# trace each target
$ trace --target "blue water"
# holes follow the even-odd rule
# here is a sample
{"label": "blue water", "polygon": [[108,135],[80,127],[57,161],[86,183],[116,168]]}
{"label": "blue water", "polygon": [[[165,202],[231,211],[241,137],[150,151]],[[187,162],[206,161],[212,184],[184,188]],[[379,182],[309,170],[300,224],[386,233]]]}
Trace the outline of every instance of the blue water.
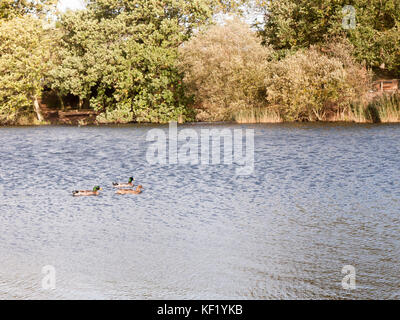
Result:
{"label": "blue water", "polygon": [[[289,124],[283,125],[181,125],[178,129],[255,129],[254,172],[251,176],[236,176],[235,165],[151,165],[146,161],[147,133],[155,126],[0,128],[0,299],[400,299],[400,125]],[[127,180],[131,175],[146,189],[142,195],[122,196],[115,195],[111,182]],[[348,290],[342,289],[342,267],[350,264],[356,269],[356,289]],[[56,271],[56,289],[48,290],[42,289],[42,266],[53,265]],[[73,198],[70,192],[77,189],[90,189],[99,184],[104,189],[99,197]]]}

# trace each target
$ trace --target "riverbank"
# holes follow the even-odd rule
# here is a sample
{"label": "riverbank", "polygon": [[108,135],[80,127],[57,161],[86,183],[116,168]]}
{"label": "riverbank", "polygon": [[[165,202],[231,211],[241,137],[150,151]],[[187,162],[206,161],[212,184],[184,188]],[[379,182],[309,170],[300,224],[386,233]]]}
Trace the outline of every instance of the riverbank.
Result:
{"label": "riverbank", "polygon": [[[231,117],[222,122],[228,122],[242,124],[284,123],[313,122],[329,123],[336,122],[359,123],[400,123],[400,94],[398,91],[390,94],[383,94],[367,97],[368,104],[355,103],[345,110],[336,110],[333,108],[331,112],[324,113],[319,119],[314,117],[304,117],[303,120],[289,121],[284,119],[279,112],[279,107],[250,108],[242,111],[232,112]],[[130,124],[141,123],[162,124],[162,122],[149,122],[137,121],[127,122],[122,120],[103,122],[99,120],[101,113],[95,111],[91,109],[67,110],[63,110],[53,109],[42,103],[40,107],[43,121],[39,121],[33,112],[31,115],[22,117],[13,123],[0,124],[0,126],[30,126],[53,125],[72,125],[76,126],[97,125],[107,125]],[[178,123],[203,123],[204,121],[183,121],[179,118]],[[205,121],[210,123],[218,123],[219,121]]]}
{"label": "riverbank", "polygon": [[[353,105],[346,111],[338,110],[335,112],[327,113],[320,119],[305,119],[301,122],[338,122],[361,123],[396,123],[400,122],[400,95],[395,95],[389,96],[385,95],[376,100],[373,100],[365,106],[359,105]],[[285,121],[279,114],[279,112],[269,109],[253,109],[253,110],[236,113],[234,118],[235,122],[243,124],[258,123],[276,123],[291,122],[289,121]]]}
{"label": "riverbank", "polygon": [[[193,125],[218,125],[235,124],[239,125],[276,124],[314,124],[326,125],[339,124],[344,124],[348,125],[355,124],[399,124],[400,122],[398,117],[393,119],[393,121],[382,121],[376,122],[363,120],[363,121],[345,119],[343,120],[339,118],[334,120],[314,121],[283,121],[279,119],[275,120],[256,121],[252,121],[248,119],[243,119],[240,121],[223,121],[207,122],[201,121],[180,123],[180,124]],[[141,123],[137,122],[121,123],[116,122],[114,123],[100,123],[96,121],[91,121],[84,120],[76,122],[70,123],[61,122],[57,123],[46,121],[41,122],[37,121],[19,123],[11,125],[4,125],[0,124],[0,128],[17,127],[28,127],[65,126],[80,127],[91,126],[108,127],[117,126],[146,125],[152,126],[157,125],[168,125],[165,123]]]}

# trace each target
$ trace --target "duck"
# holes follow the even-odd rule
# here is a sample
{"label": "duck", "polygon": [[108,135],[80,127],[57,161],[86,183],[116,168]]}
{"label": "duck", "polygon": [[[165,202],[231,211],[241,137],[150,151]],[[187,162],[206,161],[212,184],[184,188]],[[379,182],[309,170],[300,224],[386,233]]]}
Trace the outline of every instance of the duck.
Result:
{"label": "duck", "polygon": [[103,189],[99,186],[95,186],[92,191],[88,190],[78,191],[74,191],[72,192],[73,196],[97,196],[101,193],[98,192],[102,190]]}
{"label": "duck", "polygon": [[133,181],[134,181],[136,180],[132,177],[130,177],[128,183],[118,183],[114,182],[113,185],[114,188],[127,188],[132,187],[134,186]]}
{"label": "duck", "polygon": [[139,185],[136,190],[130,189],[121,189],[117,191],[116,190],[116,194],[122,195],[131,194],[138,194],[142,193],[142,189],[143,189],[142,185]]}

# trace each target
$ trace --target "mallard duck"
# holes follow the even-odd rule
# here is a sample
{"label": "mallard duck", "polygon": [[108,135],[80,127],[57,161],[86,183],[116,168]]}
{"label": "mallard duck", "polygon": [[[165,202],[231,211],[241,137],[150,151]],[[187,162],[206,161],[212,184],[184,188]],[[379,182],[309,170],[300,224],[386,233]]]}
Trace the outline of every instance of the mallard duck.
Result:
{"label": "mallard duck", "polygon": [[130,177],[128,183],[118,183],[114,182],[113,185],[114,188],[127,188],[132,187],[134,186],[133,181],[136,180],[132,177]]}
{"label": "mallard duck", "polygon": [[102,188],[98,186],[95,186],[92,191],[88,190],[82,191],[74,191],[72,192],[73,196],[97,196],[101,193],[98,192],[102,190]]}
{"label": "mallard duck", "polygon": [[117,191],[116,190],[116,194],[124,195],[127,194],[138,194],[142,193],[142,189],[143,189],[142,185],[139,185],[136,190],[130,189],[121,189]]}

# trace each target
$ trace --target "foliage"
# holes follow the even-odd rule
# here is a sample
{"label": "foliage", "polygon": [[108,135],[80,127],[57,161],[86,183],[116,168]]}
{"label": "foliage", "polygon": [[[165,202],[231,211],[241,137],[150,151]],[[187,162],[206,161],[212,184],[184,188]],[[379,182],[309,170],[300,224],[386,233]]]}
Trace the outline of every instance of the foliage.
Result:
{"label": "foliage", "polygon": [[[107,105],[106,112],[98,119],[102,122],[118,122],[122,121],[153,122],[159,122],[163,123],[173,120],[177,120],[181,116],[190,119],[190,110],[187,109],[187,104],[182,85],[182,77],[176,68],[177,54],[176,48],[166,48],[141,44],[133,41],[127,43],[123,50],[123,52],[127,59],[123,59],[118,71],[113,74],[118,78],[114,86],[115,90],[113,94],[112,104],[103,103]],[[102,106],[102,99],[106,96],[103,93],[97,96],[92,98],[91,103],[96,109],[101,110]],[[98,92],[106,93],[107,88],[99,86]]]}
{"label": "foliage", "polygon": [[235,19],[230,21],[228,20],[225,25],[214,25],[198,34],[180,48],[181,60],[181,68],[185,73],[185,82],[189,93],[195,96],[195,105],[198,110],[198,120],[231,120],[232,114],[241,110],[256,107],[265,104],[265,89],[264,80],[266,73],[267,63],[271,53],[270,49],[261,45],[260,40],[247,24]]}
{"label": "foliage", "polygon": [[[385,68],[383,74],[400,74],[400,2],[396,0],[314,0],[86,0],[87,9],[62,13],[54,24],[57,0],[2,0],[0,4],[0,123],[30,123],[35,115],[41,120],[38,102],[44,89],[62,101],[79,100],[79,107],[92,108],[101,113],[97,120],[102,123],[155,122],[202,120],[235,120],[241,122],[278,122],[284,120],[320,120],[341,119],[363,121],[389,121],[398,119],[398,98],[383,98],[370,104],[367,100],[371,76],[366,67]],[[212,21],[221,13],[234,12],[239,15],[245,6],[256,2],[266,18],[259,37],[243,21],[231,19],[220,25],[213,25]],[[356,28],[345,30],[342,25],[344,5],[352,5],[356,10]]]}
{"label": "foliage", "polygon": [[299,121],[325,120],[337,113],[349,109],[352,102],[359,99],[361,93],[365,93],[371,79],[366,69],[352,61],[350,53],[345,51],[343,44],[338,44],[327,50],[328,54],[321,52],[320,48],[312,47],[307,50],[302,50],[281,60],[271,63],[268,69],[269,73],[266,79],[267,95],[268,102],[279,110],[279,114],[284,120]]}
{"label": "foliage", "polygon": [[49,66],[50,52],[50,41],[46,34],[41,21],[33,17],[27,16],[23,17],[18,17],[8,21],[0,22],[0,123],[15,123],[19,117],[24,116],[33,112],[34,100],[40,97],[43,86],[43,78]]}
{"label": "foliage", "polygon": [[21,17],[25,15],[30,14],[37,16],[45,15],[51,11],[54,11],[59,0],[1,0],[0,5],[0,20],[8,20],[12,19],[16,17]]}
{"label": "foliage", "polygon": [[157,1],[137,0],[131,1],[97,0],[88,2],[88,10],[68,13],[62,17],[60,24],[61,36],[58,66],[51,72],[52,88],[64,95],[70,93],[79,97],[82,103],[90,100],[90,105],[103,113],[98,119],[103,122],[119,120],[120,122],[139,121],[166,122],[170,120],[176,120],[180,117],[190,118],[190,111],[187,107],[188,103],[182,87],[182,76],[176,67],[178,46],[188,38],[196,27],[207,22],[213,13],[209,0],[169,0]]}
{"label": "foliage", "polygon": [[[289,50],[296,50],[318,44],[329,42],[331,38],[342,37],[347,37],[355,47],[354,54],[359,62],[365,61],[367,66],[376,67],[385,65],[387,69],[400,75],[400,2],[396,0],[317,0],[313,1],[305,0],[274,0],[260,2],[265,12],[265,24],[261,31],[265,42],[272,45],[275,49],[284,51]],[[347,30],[342,27],[342,23],[344,16],[343,9],[344,5],[351,5],[355,8],[356,20],[356,28]]]}

